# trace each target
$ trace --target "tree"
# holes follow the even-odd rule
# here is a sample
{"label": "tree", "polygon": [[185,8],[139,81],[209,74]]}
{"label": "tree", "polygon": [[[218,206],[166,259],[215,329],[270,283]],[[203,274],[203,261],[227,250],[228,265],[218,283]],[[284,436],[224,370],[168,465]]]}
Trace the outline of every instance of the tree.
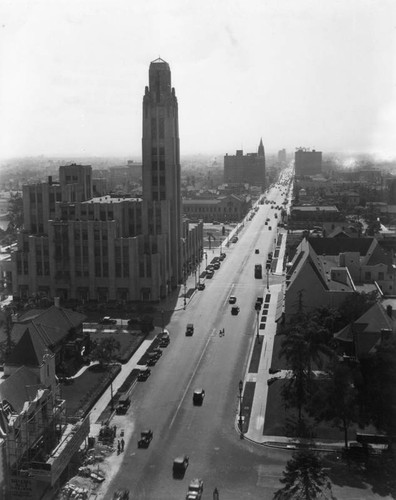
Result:
{"label": "tree", "polygon": [[322,465],[318,457],[311,450],[301,450],[294,454],[291,460],[287,462],[285,471],[282,472],[284,477],[279,480],[285,486],[274,494],[274,500],[304,500],[327,499],[334,499],[331,488],[331,484],[323,469]]}
{"label": "tree", "polygon": [[344,436],[345,448],[348,448],[348,430],[351,424],[359,421],[359,394],[358,389],[361,385],[362,380],[360,370],[357,365],[351,366],[347,362],[334,359],[327,370],[327,375],[326,379],[320,379],[315,382],[313,389],[308,411],[318,421],[326,420],[331,422],[344,432]]}
{"label": "tree", "polygon": [[396,346],[395,342],[388,341],[377,346],[376,352],[366,359],[361,360],[361,365],[364,381],[362,388],[364,405],[368,416],[377,429],[391,437],[396,435]]}
{"label": "tree", "polygon": [[99,341],[94,348],[91,354],[92,359],[97,360],[102,367],[114,361],[116,353],[120,350],[120,342],[113,337],[108,337]]}

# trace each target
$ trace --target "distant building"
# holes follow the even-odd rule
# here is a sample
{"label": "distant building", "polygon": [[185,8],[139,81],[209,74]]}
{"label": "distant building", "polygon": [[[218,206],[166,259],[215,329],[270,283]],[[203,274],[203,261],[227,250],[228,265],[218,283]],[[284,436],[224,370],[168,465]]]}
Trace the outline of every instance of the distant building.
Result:
{"label": "distant building", "polygon": [[283,163],[285,163],[287,160],[286,149],[283,149],[278,151],[278,162]]}
{"label": "distant building", "polygon": [[93,188],[92,169],[89,165],[68,165],[59,167],[59,183],[54,183],[51,176],[46,183],[24,186],[23,197],[25,226],[18,236],[18,250],[12,254],[12,287],[14,296],[25,298],[37,293],[62,299],[93,300],[104,302],[111,300],[126,301],[146,300],[157,301],[167,296],[186,276],[202,257],[203,247],[203,224],[192,225],[182,220],[178,118],[178,107],[175,91],[171,86],[171,73],[168,63],[158,58],[149,65],[149,85],[145,90],[143,101],[143,199],[122,195],[95,195]]}
{"label": "distant building", "polygon": [[306,176],[317,175],[321,173],[322,169],[322,152],[317,151],[313,150],[311,151],[301,148],[299,148],[295,153],[295,176]]}
{"label": "distant building", "polygon": [[241,220],[249,211],[251,207],[251,197],[239,196],[233,194],[225,196],[221,196],[213,199],[183,199],[183,209],[185,217],[193,221],[203,220],[203,222],[210,222],[214,221],[223,222],[236,222]]}
{"label": "distant building", "polygon": [[265,155],[263,143],[261,138],[257,153],[248,153],[247,155],[243,155],[243,150],[237,150],[236,155],[232,156],[227,154],[224,158],[224,183],[247,183],[251,185],[260,186],[263,192],[265,188],[265,176],[266,172],[265,163]]}

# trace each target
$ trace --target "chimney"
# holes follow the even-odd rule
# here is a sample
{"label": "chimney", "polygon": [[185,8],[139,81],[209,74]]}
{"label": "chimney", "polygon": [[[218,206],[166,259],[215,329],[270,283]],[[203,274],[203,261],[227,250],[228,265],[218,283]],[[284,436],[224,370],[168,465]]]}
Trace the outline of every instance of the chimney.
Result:
{"label": "chimney", "polygon": [[60,297],[54,297],[54,303],[55,307],[58,307],[59,309],[60,305]]}
{"label": "chimney", "polygon": [[387,305],[386,310],[387,313],[390,318],[392,318],[392,312],[393,314],[392,305],[388,304],[390,305]]}

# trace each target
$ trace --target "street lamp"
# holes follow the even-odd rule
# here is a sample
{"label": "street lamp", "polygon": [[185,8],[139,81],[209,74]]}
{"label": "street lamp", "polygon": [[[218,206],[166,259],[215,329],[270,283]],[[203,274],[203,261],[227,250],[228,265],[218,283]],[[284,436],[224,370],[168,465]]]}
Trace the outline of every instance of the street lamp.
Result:
{"label": "street lamp", "polygon": [[161,309],[162,321],[162,333],[164,333],[164,311],[165,310]]}
{"label": "street lamp", "polygon": [[243,382],[241,379],[239,382],[239,398],[240,402],[239,413],[239,424],[240,434],[240,438],[243,439],[243,425],[242,406],[242,402],[243,398],[242,394],[243,388]]}
{"label": "street lamp", "polygon": [[207,254],[208,253],[204,252],[205,260],[206,261],[205,268],[207,267]]}
{"label": "street lamp", "polygon": [[185,311],[186,307],[186,277],[184,280],[184,303],[183,308]]}

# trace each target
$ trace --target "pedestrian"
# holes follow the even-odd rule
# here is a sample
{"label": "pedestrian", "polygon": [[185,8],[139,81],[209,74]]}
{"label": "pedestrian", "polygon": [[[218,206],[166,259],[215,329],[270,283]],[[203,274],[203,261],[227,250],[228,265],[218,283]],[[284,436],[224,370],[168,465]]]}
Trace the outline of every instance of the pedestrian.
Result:
{"label": "pedestrian", "polygon": [[124,450],[124,448],[125,442],[123,438],[121,440],[121,452],[125,451]]}
{"label": "pedestrian", "polygon": [[119,455],[121,451],[121,445],[119,439],[118,442],[117,447],[118,455]]}
{"label": "pedestrian", "polygon": [[223,337],[225,334],[225,328],[223,328]]}

